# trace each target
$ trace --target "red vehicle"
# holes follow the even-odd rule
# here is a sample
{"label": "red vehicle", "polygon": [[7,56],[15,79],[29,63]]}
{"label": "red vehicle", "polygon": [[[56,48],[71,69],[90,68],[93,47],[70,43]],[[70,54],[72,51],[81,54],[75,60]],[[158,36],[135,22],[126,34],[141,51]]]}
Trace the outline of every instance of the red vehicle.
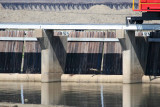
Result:
{"label": "red vehicle", "polygon": [[135,1],[133,0],[133,8],[132,6],[133,11],[138,11],[142,12],[142,17],[127,17],[126,20],[128,25],[128,21],[130,24],[134,24],[134,23],[138,24],[142,24],[144,20],[149,20],[147,21],[152,20],[160,20],[160,0],[139,0],[139,5],[138,3],[139,8],[137,9],[135,9]]}
{"label": "red vehicle", "polygon": [[153,12],[160,12],[160,0],[139,0],[139,9],[137,10],[134,9],[134,0],[133,1],[133,10],[136,11],[140,11]]}

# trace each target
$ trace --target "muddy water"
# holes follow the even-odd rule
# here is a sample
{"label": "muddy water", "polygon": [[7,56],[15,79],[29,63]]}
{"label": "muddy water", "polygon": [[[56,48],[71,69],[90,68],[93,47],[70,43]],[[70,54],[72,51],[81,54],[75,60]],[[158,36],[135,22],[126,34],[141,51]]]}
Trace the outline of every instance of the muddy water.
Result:
{"label": "muddy water", "polygon": [[157,84],[151,84],[153,85],[145,84],[134,84],[130,85],[124,84],[108,84],[86,83],[35,83],[30,83],[0,82],[0,106],[5,103],[28,104],[32,104],[44,106],[49,106],[47,105],[53,106],[55,105],[81,107],[147,107],[145,106],[152,107],[156,107],[160,106],[159,100],[160,98],[160,86]]}

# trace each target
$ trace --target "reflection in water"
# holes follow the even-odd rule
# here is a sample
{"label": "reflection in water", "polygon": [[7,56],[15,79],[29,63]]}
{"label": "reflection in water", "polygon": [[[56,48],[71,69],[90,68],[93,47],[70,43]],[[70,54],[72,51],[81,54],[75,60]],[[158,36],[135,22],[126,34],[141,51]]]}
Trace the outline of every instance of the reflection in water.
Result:
{"label": "reflection in water", "polygon": [[[88,107],[94,107],[111,106],[115,107],[118,106],[122,106],[122,85],[120,84],[106,84],[88,83],[61,83],[61,89],[63,93],[62,95],[63,95],[61,102],[62,103],[63,101],[63,105],[73,106]],[[102,87],[103,85],[103,89]]]}
{"label": "reflection in water", "polygon": [[40,104],[47,105],[61,105],[68,106],[89,107],[104,107],[108,106],[115,107],[147,107],[145,106],[157,107],[160,105],[159,101],[160,97],[160,86],[156,84],[109,84],[87,83],[58,83],[60,82],[54,83],[15,83],[1,82],[0,85],[0,102],[9,102],[23,104],[37,104],[42,105]]}
{"label": "reflection in water", "polygon": [[124,84],[123,87],[123,107],[137,107],[141,106],[142,94],[142,84]]}
{"label": "reflection in water", "polygon": [[103,85],[101,85],[101,103],[102,107],[104,107],[104,105],[103,100],[104,102],[103,97]]}
{"label": "reflection in water", "polygon": [[23,88],[23,84],[21,84],[21,101],[23,105],[24,103],[24,99]]}
{"label": "reflection in water", "polygon": [[59,103],[61,96],[61,83],[57,82],[55,83],[42,83],[41,86],[42,86],[41,89],[41,104],[46,105],[57,105],[61,103]]}
{"label": "reflection in water", "polygon": [[37,104],[41,103],[41,83],[24,83],[8,82],[0,82],[0,101],[1,103],[4,102],[20,103],[21,105],[24,101],[24,104]]}

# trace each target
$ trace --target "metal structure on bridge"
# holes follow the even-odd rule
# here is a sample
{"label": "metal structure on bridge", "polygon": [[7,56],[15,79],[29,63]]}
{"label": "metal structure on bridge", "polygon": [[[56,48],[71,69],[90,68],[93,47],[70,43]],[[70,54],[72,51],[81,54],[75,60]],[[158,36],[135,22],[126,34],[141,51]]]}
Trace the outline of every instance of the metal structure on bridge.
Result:
{"label": "metal structure on bridge", "polygon": [[[35,29],[58,30],[133,30],[137,31],[140,30],[160,30],[160,25],[150,24],[130,25],[111,24],[101,25],[87,25],[77,24],[73,25],[65,24],[29,24],[21,23],[23,24],[17,23],[0,23],[0,29],[4,30],[7,29]],[[90,41],[109,42],[117,42],[119,41],[118,38],[68,38],[67,41],[79,41],[83,42]],[[6,41],[4,40],[11,41],[37,41],[37,38],[33,37],[4,37],[0,37],[0,41]],[[151,42],[160,42],[160,40],[157,38],[149,38],[148,41]]]}
{"label": "metal structure on bridge", "polygon": [[133,11],[138,11],[142,12],[142,16],[132,17],[127,17],[126,20],[127,25],[128,23],[132,24],[136,23],[137,24],[142,24],[144,20],[149,20],[147,21],[156,20],[160,20],[160,1],[158,0],[139,0],[139,8],[137,9],[135,9],[134,3],[135,5],[135,0],[133,0],[133,5],[132,7]]}

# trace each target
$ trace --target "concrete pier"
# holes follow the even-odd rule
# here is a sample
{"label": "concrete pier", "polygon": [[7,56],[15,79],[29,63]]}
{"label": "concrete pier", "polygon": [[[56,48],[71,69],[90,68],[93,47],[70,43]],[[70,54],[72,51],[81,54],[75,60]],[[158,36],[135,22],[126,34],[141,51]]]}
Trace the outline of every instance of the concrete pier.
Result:
{"label": "concrete pier", "polygon": [[41,56],[42,62],[41,60],[41,65],[42,69],[41,67],[42,72],[41,70],[42,78],[42,82],[50,82],[61,81],[61,76],[64,72],[65,66],[66,57],[67,41],[67,37],[63,36],[54,36],[53,30],[44,30],[43,32],[43,36],[41,42],[42,53]]}
{"label": "concrete pier", "polygon": [[142,81],[143,71],[142,67],[140,63],[140,60],[138,56],[138,52],[139,50],[137,48],[135,40],[135,31],[126,31],[125,34],[125,41],[124,39],[125,45],[123,53],[123,83],[141,83]]}

